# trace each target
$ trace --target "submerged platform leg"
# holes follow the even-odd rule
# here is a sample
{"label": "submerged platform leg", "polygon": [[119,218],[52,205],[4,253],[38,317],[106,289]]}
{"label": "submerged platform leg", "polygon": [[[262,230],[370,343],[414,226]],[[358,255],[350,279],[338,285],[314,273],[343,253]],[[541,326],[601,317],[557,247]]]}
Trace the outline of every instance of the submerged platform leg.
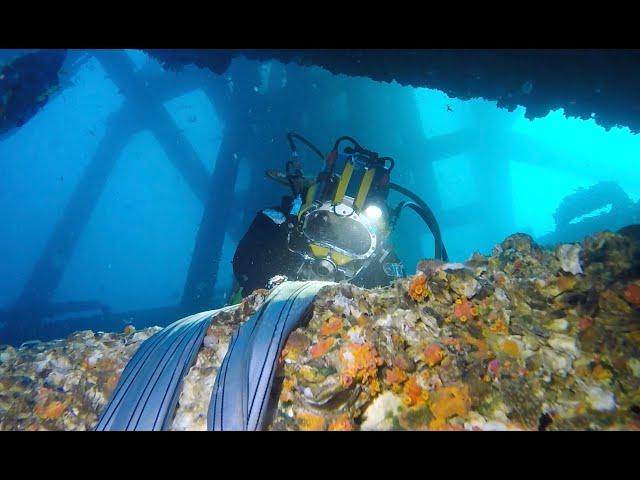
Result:
{"label": "submerged platform leg", "polygon": [[8,324],[5,331],[3,341],[17,344],[30,339],[37,333],[41,315],[51,301],[76,246],[105,187],[119,154],[136,130],[129,118],[131,111],[124,109],[110,116],[106,135],[99,145],[92,159],[75,188],[60,219],[55,225],[44,249],[36,262],[32,272],[23,289],[13,310],[16,313],[7,315]]}

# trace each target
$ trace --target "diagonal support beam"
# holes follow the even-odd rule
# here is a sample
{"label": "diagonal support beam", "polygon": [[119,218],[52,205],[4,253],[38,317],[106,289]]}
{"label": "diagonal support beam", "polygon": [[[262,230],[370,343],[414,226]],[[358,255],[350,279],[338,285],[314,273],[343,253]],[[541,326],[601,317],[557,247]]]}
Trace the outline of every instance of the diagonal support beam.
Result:
{"label": "diagonal support beam", "polygon": [[425,161],[431,162],[469,152],[471,150],[478,148],[476,137],[477,134],[471,129],[462,129],[454,132],[429,138],[422,137],[423,141],[417,145],[418,149],[423,152]]}
{"label": "diagonal support beam", "polygon": [[102,193],[120,152],[137,129],[128,119],[130,113],[125,109],[111,116],[108,124],[107,131],[94,156],[74,190],[61,218],[55,226],[47,244],[21,294],[17,303],[21,306],[48,303],[70,257],[76,244],[89,220],[94,207]]}
{"label": "diagonal support beam", "polygon": [[39,311],[44,311],[54,294],[77,243],[89,220],[92,212],[99,198],[102,193],[120,152],[124,147],[132,134],[136,132],[136,127],[129,121],[130,111],[124,109],[111,116],[107,123],[106,133],[91,161],[85,170],[83,176],[76,186],[59,221],[55,225],[49,239],[21,293],[15,307],[16,311],[29,311],[29,325],[18,315],[8,317],[8,336],[24,339],[33,334],[34,323],[37,319]]}
{"label": "diagonal support beam", "polygon": [[134,64],[124,51],[101,50],[93,52],[95,56],[112,80],[118,87],[125,97],[137,110],[143,124],[152,131],[156,139],[160,143],[171,162],[184,178],[196,197],[205,204],[209,175],[196,152],[177,127],[161,102],[167,99],[163,95],[159,95],[151,83],[148,87],[146,82],[141,82],[137,77],[134,71]]}
{"label": "diagonal support beam", "polygon": [[[125,103],[119,112],[111,116],[107,123],[106,133],[82,178],[76,186],[60,220],[55,226],[49,239],[18,299],[7,318],[3,340],[19,343],[33,336],[47,309],[78,241],[104,188],[120,152],[134,133],[149,125],[171,161],[185,178],[196,196],[201,202],[205,202],[208,173],[199,160],[197,154],[183,136],[162,104],[163,101],[181,93],[201,87],[206,87],[199,75],[190,76],[187,83],[168,82],[160,77],[138,80],[134,73],[133,64],[124,51],[99,51],[94,54],[125,96]],[[154,99],[147,91],[154,92]],[[153,88],[157,82],[159,89]]]}
{"label": "diagonal support beam", "polygon": [[246,156],[251,157],[254,138],[247,139],[247,125],[251,124],[251,115],[258,102],[256,96],[246,92],[253,92],[252,86],[258,81],[257,66],[249,64],[242,64],[238,67],[237,84],[233,94],[230,98],[224,88],[208,88],[207,92],[211,101],[226,120],[222,140],[213,173],[210,177],[207,198],[195,243],[181,302],[185,312],[194,312],[210,308],[213,297],[215,284],[228,224],[233,211],[233,200],[240,159]]}
{"label": "diagonal support beam", "polygon": [[216,163],[214,172],[210,180],[208,197],[204,207],[202,219],[198,230],[182,298],[182,305],[185,311],[197,311],[208,308],[213,297],[213,292],[225,237],[226,225],[233,209],[230,202],[233,198],[235,182],[237,176],[239,160],[242,154],[237,148],[242,137],[233,133],[227,125]]}

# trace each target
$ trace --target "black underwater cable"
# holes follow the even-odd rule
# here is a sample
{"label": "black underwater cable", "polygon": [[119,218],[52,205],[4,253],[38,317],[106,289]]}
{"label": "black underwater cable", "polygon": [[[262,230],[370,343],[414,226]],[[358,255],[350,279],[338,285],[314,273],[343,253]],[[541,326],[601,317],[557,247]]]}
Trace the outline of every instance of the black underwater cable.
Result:
{"label": "black underwater cable", "polygon": [[448,261],[448,254],[444,245],[438,223],[432,211],[424,201],[414,193],[407,189],[401,186],[391,182],[389,185],[390,188],[399,192],[410,198],[414,202],[402,202],[396,207],[394,216],[396,221],[404,207],[408,207],[414,210],[423,220],[427,225],[434,237],[435,243],[435,258],[440,259],[444,261]]}
{"label": "black underwater cable", "polygon": [[443,243],[437,225],[432,224],[433,217],[430,217],[430,213],[415,203],[403,201],[396,208],[396,216],[398,216],[405,207],[408,207],[415,211],[423,220],[426,223],[434,237],[435,243],[435,252],[434,257],[439,260],[448,261],[448,255]]}
{"label": "black underwater cable", "polygon": [[298,134],[291,132],[287,133],[287,137],[292,153],[297,151],[295,144],[294,139],[297,139],[306,145],[310,149],[315,153],[324,161],[325,157],[319,149],[309,141],[303,137]]}
{"label": "black underwater cable", "polygon": [[338,153],[339,144],[343,141],[349,141],[357,148],[355,149],[364,150],[362,146],[352,137],[348,136],[341,136],[335,142],[333,150]]}

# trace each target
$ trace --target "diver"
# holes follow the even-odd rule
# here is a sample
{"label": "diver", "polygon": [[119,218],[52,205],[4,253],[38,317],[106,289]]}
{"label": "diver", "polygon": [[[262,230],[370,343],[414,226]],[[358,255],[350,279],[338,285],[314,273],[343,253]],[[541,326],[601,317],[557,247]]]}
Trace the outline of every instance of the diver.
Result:
{"label": "diver", "polygon": [[[270,287],[269,280],[275,277],[291,280],[318,280],[350,283],[366,288],[388,285],[395,279],[404,276],[404,268],[395,252],[390,238],[401,212],[406,208],[411,208],[424,220],[435,238],[435,259],[447,261],[447,257],[437,221],[428,206],[413,192],[390,181],[395,162],[391,157],[382,157],[376,152],[364,148],[350,136],[340,137],[326,156],[308,140],[296,133],[289,133],[287,138],[292,153],[283,172],[269,170],[267,177],[289,188],[291,192],[282,197],[280,204],[260,211],[239,243],[233,259],[233,271],[239,287],[234,293],[232,304],[256,289]],[[320,158],[325,166],[315,178],[303,175],[295,141],[303,143]],[[388,205],[389,190],[394,190],[410,198],[393,208]]]}

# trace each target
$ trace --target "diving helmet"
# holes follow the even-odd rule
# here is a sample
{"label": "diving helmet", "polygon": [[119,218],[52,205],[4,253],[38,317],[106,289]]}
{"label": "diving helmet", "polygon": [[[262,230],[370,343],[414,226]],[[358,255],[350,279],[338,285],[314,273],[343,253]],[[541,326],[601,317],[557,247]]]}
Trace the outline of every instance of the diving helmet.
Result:
{"label": "diving helmet", "polygon": [[[287,161],[285,173],[267,171],[269,177],[292,188],[293,199],[289,213],[287,248],[301,259],[296,278],[309,280],[354,281],[373,262],[381,262],[388,276],[403,276],[402,268],[394,264],[390,266],[383,263],[391,251],[389,238],[400,212],[407,202],[403,203],[394,210],[389,209],[386,201],[392,184],[389,179],[395,163],[391,157],[381,157],[375,152],[365,149],[354,138],[347,136],[340,137],[326,156],[306,139],[294,133],[288,133],[288,139],[291,149],[291,159]],[[314,178],[304,177],[298,158],[295,140],[301,141],[317,154],[324,162],[324,169]],[[344,141],[351,144],[340,151],[340,146]],[[437,228],[436,243],[441,242]]]}

